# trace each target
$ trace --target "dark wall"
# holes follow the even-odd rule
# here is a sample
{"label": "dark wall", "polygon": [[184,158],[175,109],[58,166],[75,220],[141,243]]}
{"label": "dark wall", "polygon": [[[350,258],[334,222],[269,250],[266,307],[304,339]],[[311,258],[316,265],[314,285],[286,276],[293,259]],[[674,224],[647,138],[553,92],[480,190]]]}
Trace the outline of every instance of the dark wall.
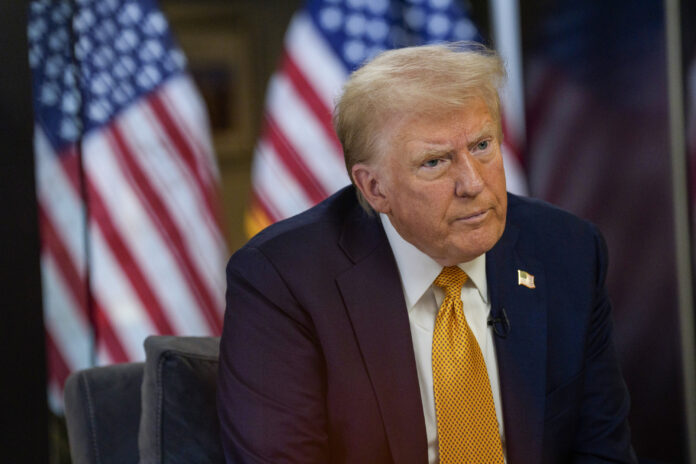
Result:
{"label": "dark wall", "polygon": [[27,2],[23,0],[0,1],[0,262],[0,279],[2,291],[0,297],[0,335],[2,342],[2,379],[0,383],[1,419],[0,448],[3,462],[48,463],[46,384],[39,259],[39,244],[34,182],[32,135],[33,122],[26,40]]}

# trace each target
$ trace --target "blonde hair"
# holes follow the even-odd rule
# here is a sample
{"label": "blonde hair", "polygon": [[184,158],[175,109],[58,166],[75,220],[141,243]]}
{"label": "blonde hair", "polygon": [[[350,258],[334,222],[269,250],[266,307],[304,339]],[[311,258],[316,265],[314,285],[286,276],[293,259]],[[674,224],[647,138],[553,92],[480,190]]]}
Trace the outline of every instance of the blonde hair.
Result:
{"label": "blonde hair", "polygon": [[[385,51],[353,73],[345,84],[334,111],[333,124],[344,151],[346,167],[353,184],[352,167],[358,163],[370,163],[379,154],[386,125],[396,117],[414,115],[425,116],[463,108],[473,98],[483,98],[491,115],[498,125],[498,137],[502,141],[498,90],[506,77],[502,60],[491,50],[480,44],[468,42],[446,44],[410,47]],[[363,207],[370,211],[369,205],[358,189],[358,197]]]}

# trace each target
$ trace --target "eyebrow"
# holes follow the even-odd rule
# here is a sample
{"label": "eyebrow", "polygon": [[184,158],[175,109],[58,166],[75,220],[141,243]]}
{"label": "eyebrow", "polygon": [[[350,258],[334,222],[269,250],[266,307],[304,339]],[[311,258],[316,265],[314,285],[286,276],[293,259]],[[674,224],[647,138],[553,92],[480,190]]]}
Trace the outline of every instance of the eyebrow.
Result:
{"label": "eyebrow", "polygon": [[[448,142],[444,142],[437,140],[424,140],[417,142],[420,144],[426,146],[419,152],[426,156],[436,154],[445,153],[451,150],[451,144]],[[497,130],[494,123],[488,122],[477,132],[473,136],[470,143],[475,143],[481,139],[481,138],[495,134]]]}
{"label": "eyebrow", "polygon": [[472,139],[477,140],[483,137],[483,136],[494,135],[497,131],[497,129],[493,123],[489,122],[489,123],[485,124],[475,135]]}

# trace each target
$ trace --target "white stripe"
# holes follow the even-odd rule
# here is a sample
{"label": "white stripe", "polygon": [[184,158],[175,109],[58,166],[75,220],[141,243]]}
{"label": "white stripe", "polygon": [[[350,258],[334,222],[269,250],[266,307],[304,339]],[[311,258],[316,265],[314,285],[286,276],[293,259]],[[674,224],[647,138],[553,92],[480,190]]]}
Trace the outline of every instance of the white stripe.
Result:
{"label": "white stripe", "polygon": [[252,175],[253,184],[269,205],[280,213],[282,219],[296,214],[309,208],[312,204],[297,181],[283,167],[275,152],[267,142],[262,139],[259,142],[255,151]]}
{"label": "white stripe", "polygon": [[269,89],[269,95],[267,103],[270,115],[274,118],[282,132],[302,159],[304,164],[314,175],[329,195],[349,183],[342,156],[328,138],[312,113],[308,109],[301,98],[295,92],[289,80],[278,74],[272,78]]}
{"label": "white stripe", "polygon": [[[107,313],[108,320],[127,353],[133,359],[143,359],[142,344],[144,337],[156,331],[144,314],[145,310],[134,295],[129,283],[125,281],[125,276],[118,265],[113,265],[114,259],[99,230],[92,227],[90,233],[92,252],[91,277],[94,297]],[[65,245],[70,259],[78,273],[84,273],[84,238],[79,229],[83,221],[81,210],[75,190],[66,176],[41,129],[37,126],[36,132],[37,184],[40,200],[49,219],[53,224],[59,240]],[[47,293],[44,300],[45,311],[53,311],[56,315],[56,327],[64,323],[69,325],[79,323],[72,320],[78,312],[73,305],[72,315],[54,308],[68,308],[60,301],[65,301],[66,297],[61,300]],[[74,349],[72,345],[73,339],[64,337],[65,343],[61,342],[58,336],[54,335],[55,343],[61,351]],[[99,356],[100,362],[111,362],[110,356]],[[76,343],[81,343],[79,339],[75,338]]]}
{"label": "white stripe", "polygon": [[166,316],[176,334],[209,334],[209,329],[198,309],[198,304],[189,291],[189,285],[180,272],[179,266],[168,246],[163,241],[161,236],[137,195],[124,175],[106,138],[97,132],[88,137],[84,142],[85,168],[88,176],[93,182],[95,189],[100,193],[114,225],[127,246],[165,312]]}
{"label": "white stripe", "polygon": [[52,256],[46,251],[41,255],[44,320],[46,328],[51,335],[56,346],[70,371],[91,367],[91,356],[93,345],[92,334],[88,323],[81,312]]}
{"label": "white stripe", "polygon": [[518,0],[494,0],[490,2],[492,13],[492,18],[494,37],[497,50],[503,60],[507,66],[508,78],[503,89],[501,89],[501,102],[504,110],[503,115],[514,147],[524,147],[525,139],[525,110],[521,52],[521,39]]}
{"label": "white stripe", "polygon": [[[100,231],[91,227],[90,232],[92,255],[91,276],[95,300],[99,301],[105,311],[111,310],[108,316],[113,328],[130,357],[134,359],[142,359],[142,342],[145,336],[155,332],[154,328],[144,316],[144,309],[134,297],[128,282],[124,282],[125,277],[120,267],[112,265],[113,259],[111,252],[105,245]],[[78,273],[84,273],[84,250],[83,235],[78,229],[83,220],[82,215],[75,212],[79,210],[77,197],[74,189],[61,167],[58,158],[53,152],[39,127],[37,130],[37,186],[42,204],[47,215],[55,227],[58,237],[65,245],[70,258]],[[64,342],[56,337],[56,345],[63,351],[72,349],[73,340],[67,337]],[[48,296],[49,301],[44,301],[45,311],[56,311],[49,306],[61,304],[52,296]],[[55,319],[60,323],[74,324],[69,315],[65,314]],[[104,267],[104,261],[110,266]]]}
{"label": "white stripe", "polygon": [[136,162],[143,171],[154,189],[163,200],[166,210],[165,214],[169,217],[182,237],[184,244],[195,267],[195,271],[201,278],[222,314],[224,306],[224,293],[225,287],[224,270],[227,253],[220,233],[212,235],[210,228],[204,226],[206,220],[207,210],[198,202],[190,190],[186,176],[180,170],[181,166],[174,162],[171,155],[165,151],[153,131],[145,130],[150,124],[140,107],[136,106],[124,112],[117,122],[123,133],[127,135],[126,142]]}
{"label": "white stripe", "polygon": [[198,165],[207,174],[205,179],[211,183],[208,187],[215,187],[220,180],[220,174],[217,168],[217,162],[212,144],[211,132],[207,112],[203,101],[188,75],[180,75],[167,81],[160,90],[163,101],[171,117],[193,145]]}
{"label": "white stripe", "polygon": [[54,226],[67,250],[72,262],[78,273],[84,274],[85,251],[84,236],[83,230],[85,218],[81,200],[72,187],[69,180],[65,175],[56,155],[40,126],[36,125],[35,130],[36,187],[39,200]]}
{"label": "white stripe", "polygon": [[51,411],[57,415],[62,416],[64,413],[64,409],[63,392],[61,388],[57,383],[57,380],[53,379],[49,379],[47,387],[47,392],[49,407]]}
{"label": "white stripe", "polygon": [[344,66],[327,44],[326,40],[319,33],[311,20],[305,12],[300,12],[295,14],[286,33],[285,42],[287,51],[299,68],[330,110],[334,108],[335,103],[342,90],[342,86],[348,75],[347,71]]}
{"label": "white stripe", "polygon": [[527,183],[522,167],[515,156],[510,152],[509,147],[504,143],[501,148],[503,157],[507,191],[519,195],[528,195]]}
{"label": "white stripe", "polygon": [[96,364],[100,366],[112,364],[115,363],[113,359],[109,354],[105,341],[102,339],[98,340],[98,344],[95,357],[96,361]]}
{"label": "white stripe", "polygon": [[214,217],[207,213],[208,209],[203,192],[208,187],[200,185],[194,174],[190,169],[188,164],[184,161],[180,152],[176,145],[171,140],[152,109],[146,102],[142,102],[136,106],[146,120],[146,124],[138,129],[139,131],[148,132],[152,139],[158,145],[167,153],[169,160],[177,166],[177,171],[181,173],[182,179],[187,183],[187,191],[194,197],[196,202],[202,210],[201,215],[203,222],[208,229],[212,237],[216,237],[218,243],[217,246],[221,249],[225,249],[226,245],[220,231],[217,223]]}
{"label": "white stripe", "polygon": [[135,293],[123,270],[113,255],[112,251],[106,243],[99,227],[93,221],[90,226],[90,234],[92,238],[92,272],[91,279],[93,291],[121,344],[130,362],[144,360],[143,341],[148,335],[155,334],[156,330],[146,313],[145,308]]}
{"label": "white stripe", "polygon": [[[42,129],[38,125],[35,132],[36,148],[37,187],[39,198],[48,219],[53,226],[58,239],[65,247],[70,261],[79,275],[84,274],[85,246],[82,230],[84,218],[81,205],[75,191],[60,164],[59,159],[50,146]],[[53,336],[55,344],[72,370],[90,367],[92,347],[92,331],[72,294],[67,288],[59,267],[52,260],[42,265],[44,307],[47,329]],[[106,353],[97,356],[104,363],[109,363],[114,360]],[[77,354],[84,352],[79,362],[67,354],[76,350]],[[124,276],[111,276],[106,280],[115,283]],[[95,291],[94,299],[100,301],[100,296]],[[47,259],[45,251],[42,255],[42,263]],[[74,334],[80,333],[79,326],[84,333],[82,337]],[[85,344],[90,346],[85,350]]]}

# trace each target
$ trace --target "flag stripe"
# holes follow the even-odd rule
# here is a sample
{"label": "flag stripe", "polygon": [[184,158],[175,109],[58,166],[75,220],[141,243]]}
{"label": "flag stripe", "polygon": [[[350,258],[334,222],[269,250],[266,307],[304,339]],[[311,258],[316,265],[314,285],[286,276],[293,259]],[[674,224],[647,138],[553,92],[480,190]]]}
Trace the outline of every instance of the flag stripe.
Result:
{"label": "flag stripe", "polygon": [[306,165],[300,158],[297,152],[279,128],[271,115],[266,114],[265,119],[265,132],[275,153],[287,169],[289,174],[293,176],[313,204],[317,203],[326,197],[327,193]]}
{"label": "flag stripe", "polygon": [[[78,310],[79,314],[64,315],[63,323],[68,322],[68,318],[77,319],[82,319],[86,329],[90,319],[87,313],[87,289],[84,281],[73,264],[67,250],[58,236],[57,232],[50,219],[44,209],[42,204],[39,204],[39,212],[44,253],[49,253],[56,264],[60,274],[65,283],[74,302],[74,307]],[[97,328],[96,339],[104,342],[110,358],[115,362],[124,362],[129,359],[118,338],[103,312],[99,302],[93,301],[95,312],[95,318],[101,321]]]}
{"label": "flag stripe", "polygon": [[[97,339],[97,359],[99,359],[101,364],[112,363],[110,362],[118,363],[127,362],[131,359],[123,347],[120,339],[114,329],[114,327],[107,314],[100,303],[95,300],[95,319]],[[104,358],[100,350],[105,347],[108,358]]]}
{"label": "flag stripe", "polygon": [[507,149],[510,155],[516,159],[519,164],[522,164],[524,161],[522,157],[521,153],[518,147],[510,140],[505,136],[507,133],[507,128],[506,123],[504,118],[501,118],[502,131],[504,135],[503,144]]}
{"label": "flag stripe", "polygon": [[197,306],[180,269],[167,244],[163,242],[146,208],[130,184],[127,173],[123,171],[114,152],[107,132],[85,140],[85,168],[89,181],[89,200],[93,218],[102,230],[105,239],[139,296],[144,307],[150,314],[160,333],[180,333],[185,330],[194,333],[207,333],[207,325],[200,311],[189,311]]}
{"label": "flag stripe", "polygon": [[212,297],[203,283],[187,247],[178,229],[169,215],[162,199],[152,186],[149,179],[142,171],[135,160],[118,125],[114,124],[108,130],[116,146],[114,152],[116,158],[142,203],[148,211],[150,218],[157,224],[156,228],[168,246],[169,251],[176,260],[189,288],[201,307],[211,331],[216,334],[221,331],[221,320]]}
{"label": "flag stripe", "polygon": [[75,267],[73,261],[70,257],[67,250],[59,238],[54,227],[41,202],[38,206],[39,221],[41,230],[42,242],[42,254],[49,253],[58,266],[66,282],[71,290],[71,294],[77,305],[85,321],[89,320],[86,308],[87,307],[86,300],[87,289],[84,285],[85,283],[82,276]]}
{"label": "flag stripe", "polygon": [[[135,127],[131,127],[134,136],[154,137],[153,145],[166,152],[167,164],[178,173],[187,193],[199,206],[202,228],[207,229],[209,237],[207,240],[212,240],[218,251],[225,248],[224,240],[221,234],[222,227],[221,223],[222,211],[218,200],[219,194],[218,189],[201,184],[197,175],[191,171],[191,164],[187,162],[186,157],[182,152],[187,150],[186,145],[182,148],[176,141],[172,139],[166,125],[162,120],[162,116],[149,104],[139,105],[143,123],[150,129],[149,134],[145,131],[139,130]],[[178,127],[174,124],[174,119],[169,119],[172,123],[169,129],[177,131]],[[143,159],[150,159],[149,151],[138,157]],[[168,118],[173,118],[172,112],[169,113]],[[183,133],[178,133],[180,137],[184,137]],[[163,157],[159,157],[159,161],[164,161]],[[129,112],[130,115],[138,112]]]}
{"label": "flag stripe", "polygon": [[287,31],[285,43],[288,54],[292,57],[298,68],[302,70],[307,80],[328,108],[333,108],[335,99],[340,95],[342,86],[348,75],[347,70],[328,46],[326,42],[309,17],[304,11],[299,11],[293,18]]}
{"label": "flag stripe", "polygon": [[[162,101],[167,109],[168,113],[184,135],[191,143],[197,158],[199,167],[206,173],[206,177],[209,181],[208,186],[216,195],[220,187],[220,175],[211,138],[209,137],[210,129],[206,108],[202,99],[198,94],[192,79],[188,75],[182,74],[171,79],[163,84],[164,91],[160,93]],[[221,207],[219,196],[213,196],[213,202]]]}
{"label": "flag stripe", "polygon": [[148,284],[149,280],[137,264],[129,248],[115,226],[101,196],[90,179],[88,190],[91,216],[100,229],[109,247],[113,250],[114,256],[118,261],[133,288],[140,298],[159,334],[172,334],[174,331],[161,305]]}
{"label": "flag stripe", "polygon": [[[205,187],[209,193],[212,212],[207,208],[197,208],[199,214],[208,231],[206,238],[199,237],[195,242],[197,246],[210,246],[217,267],[220,256],[227,258],[224,234],[226,227],[224,219],[220,173],[217,167],[217,162],[214,148],[208,135],[210,131],[205,108],[193,85],[187,76],[181,76],[165,83],[166,91],[161,92],[161,98],[170,116],[185,138],[191,142],[200,169],[204,171],[209,182]],[[187,192],[194,192],[199,190],[188,170],[179,168],[181,178],[186,180],[188,187]],[[210,272],[218,268],[207,265],[204,270],[209,274],[205,282],[213,282],[219,280],[219,272]],[[198,233],[203,232],[205,228],[201,227],[192,228],[187,225],[183,229]],[[171,160],[181,165],[180,156],[172,156]],[[184,99],[182,94],[185,88],[188,95]],[[190,198],[195,196],[191,193],[187,193]],[[149,157],[140,157],[143,161]]]}
{"label": "flag stripe", "polygon": [[[59,156],[52,151],[41,127],[36,126],[37,185],[40,203],[68,255],[77,275],[83,274],[86,246],[84,233],[81,229],[84,219],[79,192],[70,177],[77,179],[77,154],[72,146]],[[131,289],[122,271],[111,264],[114,260],[106,246],[99,230],[92,220],[90,238],[92,262],[92,286],[94,293],[97,316],[108,308],[119,308],[108,317],[112,327],[98,327],[99,337],[110,337],[110,333],[116,333],[120,345],[128,354],[128,360],[143,358],[141,343],[146,335],[155,332],[148,319],[143,319],[145,311],[138,302],[134,302]],[[52,305],[59,305],[63,311],[59,317],[61,323],[53,330],[60,330],[61,326],[72,322],[70,318],[80,317],[76,304],[61,304],[59,299],[49,296],[45,290],[44,306],[47,314],[52,310]],[[56,280],[56,275],[48,272],[48,268],[42,266],[42,273],[47,280],[46,289]],[[80,340],[68,338],[66,344],[60,345],[62,350],[67,351]],[[114,350],[112,356],[117,361],[123,357]],[[84,363],[73,368],[89,367]],[[110,362],[112,358],[102,358],[106,362]],[[98,339],[99,347],[104,345]]]}
{"label": "flag stripe", "polygon": [[[161,334],[169,334],[174,333],[168,321],[160,304],[147,284],[147,280],[141,269],[137,265],[129,249],[112,221],[109,211],[92,181],[88,177],[87,182],[88,203],[90,210],[90,219],[97,224],[106,242],[112,250],[122,269],[147,310],[150,319]],[[67,177],[71,182],[76,194],[80,193],[80,181],[76,170],[77,157],[61,157],[61,164]]]}
{"label": "flag stripe", "polygon": [[[125,141],[133,154],[133,158],[162,200],[168,214],[180,233],[191,255],[197,271],[202,277],[210,293],[216,298],[217,306],[222,307],[225,282],[223,272],[226,255],[225,244],[219,229],[214,225],[214,221],[208,214],[202,199],[191,184],[193,182],[186,166],[180,162],[177,152],[171,153],[168,146],[162,141],[163,137],[155,118],[147,105],[139,105],[121,115],[117,124],[128,137]],[[153,130],[143,130],[143,128],[153,128]]]}
{"label": "flag stripe", "polygon": [[[108,244],[98,224],[92,222],[90,228],[92,255],[92,287],[96,300],[101,303],[101,311],[107,316],[109,321],[127,353],[129,361],[139,361],[144,359],[144,353],[142,343],[147,336],[159,333],[150,316],[147,308],[142,302],[127,273]],[[103,362],[98,350],[97,355],[98,365]],[[97,323],[102,323],[98,317]],[[98,349],[103,345],[99,344]]]}
{"label": "flag stripe", "polygon": [[255,186],[258,196],[266,205],[272,217],[280,219],[294,215],[309,207],[312,203],[294,177],[288,175],[282,163],[275,152],[265,141],[261,140],[257,146],[255,153],[255,161],[253,173],[254,177],[263,180]]}
{"label": "flag stripe", "polygon": [[324,131],[326,136],[333,144],[335,149],[335,153],[340,156],[342,161],[342,148],[333,128],[331,110],[320,98],[313,88],[306,79],[302,72],[297,66],[293,58],[286,52],[283,59],[282,70],[287,76],[297,92],[311,110]]}
{"label": "flag stripe", "polygon": [[194,151],[187,138],[180,131],[170,114],[166,109],[161,97],[157,94],[154,94],[147,100],[162,126],[167,136],[167,140],[171,142],[176,148],[180,157],[188,168],[188,171],[196,181],[193,185],[199,190],[205,205],[210,215],[214,220],[217,227],[220,228],[220,219],[218,212],[220,209],[217,205],[216,195],[217,191],[212,188],[207,175],[206,170],[200,168],[199,163],[197,163]]}
{"label": "flag stripe", "polygon": [[550,110],[555,106],[555,100],[548,95],[558,95],[559,80],[554,72],[540,72],[539,66],[532,66],[530,70],[530,77],[527,81],[529,90],[527,93],[533,97],[527,102],[527,123],[526,125],[528,134],[535,134],[543,123],[542,118],[548,115]]}
{"label": "flag stripe", "polygon": [[91,351],[93,344],[92,334],[87,320],[82,317],[66,283],[60,274],[58,266],[50,254],[45,253],[41,255],[42,273],[42,290],[45,303],[44,320],[44,325],[52,334],[56,342],[65,347],[62,355],[67,365],[76,368],[84,368],[89,366],[91,362]]}
{"label": "flag stripe", "polygon": [[264,216],[273,222],[281,219],[274,216],[271,209],[268,204],[258,192],[257,192],[255,188],[252,192],[253,198],[253,203],[256,207],[261,215]]}
{"label": "flag stripe", "polygon": [[[219,254],[220,250],[225,250],[226,246],[222,232],[225,228],[223,210],[221,198],[220,174],[217,168],[214,148],[209,137],[209,125],[201,99],[197,94],[193,85],[187,76],[179,76],[164,84],[165,91],[161,92],[160,97],[172,120],[185,139],[189,140],[193,149],[199,168],[204,172],[208,182],[204,187],[209,193],[212,210],[209,214],[204,214],[210,209],[205,209],[201,212],[209,231],[210,237],[201,243],[218,244],[214,253]],[[188,169],[181,170],[182,177],[187,179],[190,192],[199,190],[193,177]],[[181,156],[172,156],[173,161],[179,162]]]}
{"label": "flag stripe", "polygon": [[56,344],[49,330],[45,331],[47,362],[49,366],[51,377],[61,386],[65,385],[65,381],[70,374],[71,370],[61,355],[61,351]]}
{"label": "flag stripe", "polygon": [[345,166],[340,156],[336,155],[336,147],[325,134],[320,122],[316,120],[304,101],[295,91],[289,80],[281,73],[272,79],[268,100],[268,113],[273,115],[278,126],[287,137],[290,143],[301,157],[303,161],[321,182],[326,191],[332,192],[348,183],[348,178],[345,170]]}
{"label": "flag stripe", "polygon": [[[64,173],[66,169],[77,169],[77,161],[69,166],[61,166],[57,155],[49,144],[45,134],[41,127],[37,125],[35,129],[35,149],[37,185],[37,193],[39,201],[47,215],[51,217],[51,221],[57,231],[61,231],[61,241],[64,245],[78,274],[82,275],[84,271],[86,258],[84,241],[85,237],[84,229],[85,225],[84,207],[79,193],[75,191]],[[66,150],[60,157],[67,158],[75,158],[78,154],[73,150]]]}

